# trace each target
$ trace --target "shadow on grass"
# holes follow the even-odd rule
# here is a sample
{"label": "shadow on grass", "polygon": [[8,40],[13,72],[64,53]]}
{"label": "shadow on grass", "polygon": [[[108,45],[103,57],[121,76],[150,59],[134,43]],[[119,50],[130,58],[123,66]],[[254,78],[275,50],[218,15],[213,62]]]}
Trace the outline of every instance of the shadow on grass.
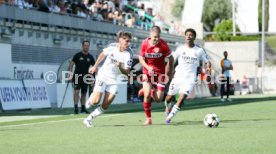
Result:
{"label": "shadow on grass", "polygon": [[[113,124],[107,125],[109,124],[99,125],[94,126],[97,127],[130,127],[134,126],[137,127],[138,126],[143,127],[147,127],[162,126],[181,126],[188,125],[186,126],[197,125],[203,125],[203,121],[187,121],[173,122],[169,124],[161,123],[155,123],[152,125],[148,126],[144,126],[140,120],[139,124],[133,125],[135,124]],[[225,123],[240,123],[249,122],[266,121],[271,121],[276,120],[276,119],[246,119],[242,120],[224,120],[220,122]]]}

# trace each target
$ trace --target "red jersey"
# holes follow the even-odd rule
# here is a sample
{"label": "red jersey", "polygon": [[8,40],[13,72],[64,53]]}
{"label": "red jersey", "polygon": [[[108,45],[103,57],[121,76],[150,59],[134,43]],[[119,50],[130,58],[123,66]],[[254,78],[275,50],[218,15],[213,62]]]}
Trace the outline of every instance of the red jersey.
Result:
{"label": "red jersey", "polygon": [[[162,39],[160,37],[158,44],[154,45],[151,45],[150,42],[150,38],[148,38],[144,40],[141,45],[140,55],[139,56],[143,58],[147,64],[147,65],[151,66],[156,74],[164,74],[165,72],[166,63],[165,62],[165,58],[171,55],[171,52],[169,47],[166,42]],[[148,74],[148,70],[147,69],[143,67],[143,72],[144,74]]]}

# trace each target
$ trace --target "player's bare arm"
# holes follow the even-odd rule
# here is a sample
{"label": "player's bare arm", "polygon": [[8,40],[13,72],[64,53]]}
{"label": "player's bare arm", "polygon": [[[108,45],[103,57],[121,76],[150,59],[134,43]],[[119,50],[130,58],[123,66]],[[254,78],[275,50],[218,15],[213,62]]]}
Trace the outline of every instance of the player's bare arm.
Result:
{"label": "player's bare arm", "polygon": [[123,74],[128,75],[130,72],[130,68],[124,68],[124,67],[121,62],[116,62],[116,65],[120,70]]}
{"label": "player's bare arm", "polygon": [[144,59],[145,58],[139,57],[139,60],[140,64],[148,70],[149,74],[153,74],[154,72],[153,73],[153,68],[148,65],[147,64]]}
{"label": "player's bare arm", "polygon": [[106,55],[102,52],[101,53],[97,59],[93,67],[89,69],[89,73],[94,74],[97,70],[99,64],[105,59]]}
{"label": "player's bare arm", "polygon": [[73,72],[72,71],[73,67],[75,64],[75,62],[71,60],[69,64],[69,68],[68,71],[70,72],[69,75],[69,81],[72,80],[73,76]]}
{"label": "player's bare arm", "polygon": [[172,79],[173,75],[174,64],[174,60],[173,56],[169,56],[169,61],[166,66],[167,67],[166,72],[167,70],[166,74],[168,75],[169,79]]}

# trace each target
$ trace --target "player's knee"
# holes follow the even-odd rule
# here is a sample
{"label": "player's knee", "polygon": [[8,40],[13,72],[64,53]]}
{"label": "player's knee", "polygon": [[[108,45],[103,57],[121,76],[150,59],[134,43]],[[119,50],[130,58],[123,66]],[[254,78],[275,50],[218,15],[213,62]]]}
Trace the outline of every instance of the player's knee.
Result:
{"label": "player's knee", "polygon": [[162,98],[157,98],[156,97],[155,102],[160,103],[162,100]]}
{"label": "player's knee", "polygon": [[172,96],[171,95],[167,95],[165,99],[166,99],[167,102],[170,102],[172,98]]}

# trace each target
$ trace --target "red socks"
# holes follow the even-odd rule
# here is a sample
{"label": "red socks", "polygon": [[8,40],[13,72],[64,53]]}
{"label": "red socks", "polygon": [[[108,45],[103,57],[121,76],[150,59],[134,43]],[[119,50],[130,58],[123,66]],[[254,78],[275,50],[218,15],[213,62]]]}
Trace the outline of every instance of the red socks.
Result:
{"label": "red socks", "polygon": [[151,118],[151,102],[143,102],[144,111],[147,118]]}

